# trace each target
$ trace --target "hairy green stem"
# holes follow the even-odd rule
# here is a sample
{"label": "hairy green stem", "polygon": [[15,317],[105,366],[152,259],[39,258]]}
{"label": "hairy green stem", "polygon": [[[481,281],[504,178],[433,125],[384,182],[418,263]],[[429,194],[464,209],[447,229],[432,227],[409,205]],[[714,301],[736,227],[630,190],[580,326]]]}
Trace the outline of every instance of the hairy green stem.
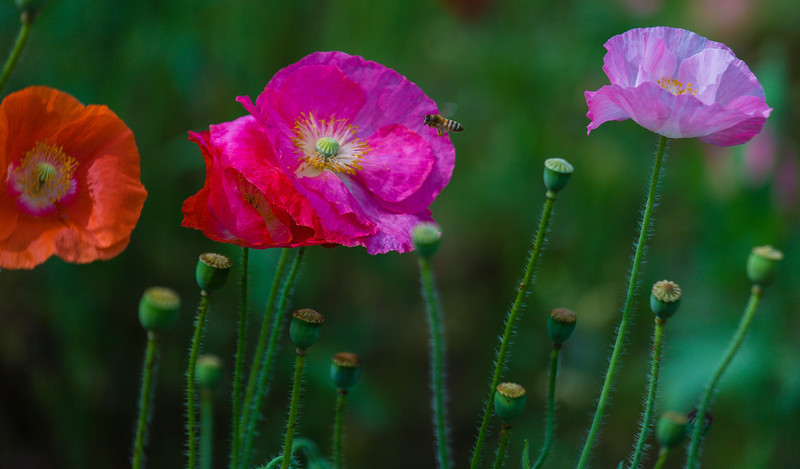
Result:
{"label": "hairy green stem", "polygon": [[343,389],[339,389],[337,394],[337,399],[334,428],[333,447],[333,459],[334,469],[341,469],[342,465],[342,438],[343,420],[345,401],[346,403],[347,390]]}
{"label": "hairy green stem", "polygon": [[15,67],[27,42],[32,26],[32,18],[27,12],[23,12],[20,19],[21,23],[21,28],[13,48],[8,58],[0,75],[0,95],[10,78],[11,73]]}
{"label": "hairy green stem", "polygon": [[634,257],[628,280],[628,289],[622,317],[617,331],[617,335],[594,417],[577,466],[578,469],[584,468],[588,462],[604,413],[605,409],[613,384],[615,373],[622,351],[633,305],[638,280],[639,268],[643,257],[656,198],[659,177],[666,146],[667,138],[661,135],[659,142],[652,174],[645,208],[642,218]]}
{"label": "hairy green stem", "polygon": [[[290,249],[283,249],[279,258],[268,298],[256,348],[253,357],[247,383],[245,395],[241,410],[240,421],[238,425],[239,435],[237,439],[238,445],[233,452],[236,458],[240,461],[242,448],[242,442],[252,431],[244,426],[249,422],[250,411],[258,412],[253,407],[252,403],[255,394],[259,373],[262,367],[264,351],[267,345],[267,339],[269,335],[269,326],[271,325],[276,297],[289,255]],[[238,469],[239,465],[233,465],[234,469]]]}
{"label": "hairy green stem", "polygon": [[499,383],[506,364],[506,354],[518,315],[522,307],[534,274],[537,262],[543,248],[545,236],[549,225],[551,215],[557,196],[556,192],[548,191],[535,240],[522,281],[518,286],[516,299],[506,317],[505,328],[493,366],[492,377],[488,398],[485,404],[482,422],[473,449],[470,468],[477,469],[480,459],[483,443],[487,432],[497,386]]}
{"label": "hairy green stem", "polygon": [[635,445],[635,450],[631,460],[631,469],[638,469],[644,448],[650,429],[659,378],[659,370],[661,362],[662,352],[662,343],[664,327],[666,321],[656,317],[653,338],[653,351],[651,363],[651,371],[649,377],[649,382],[647,398],[643,412],[640,432]]}
{"label": "hairy green stem", "polygon": [[189,469],[195,469],[197,456],[196,451],[196,405],[195,401],[196,393],[196,383],[195,378],[196,368],[196,364],[204,327],[204,324],[208,309],[209,295],[205,290],[201,290],[201,300],[195,322],[194,334],[191,347],[187,372],[187,392],[186,399],[187,427],[188,465]]}
{"label": "hairy green stem", "polygon": [[502,468],[503,464],[506,454],[506,450],[508,442],[509,441],[512,427],[512,425],[504,422],[502,425],[502,429],[500,433],[500,439],[495,460],[494,469],[498,469]]}
{"label": "hairy green stem", "polygon": [[686,469],[693,469],[698,466],[699,451],[702,439],[703,422],[707,411],[710,406],[711,399],[720,379],[740,347],[753,320],[760,300],[763,294],[763,288],[758,285],[753,285],[748,303],[744,314],[734,335],[717,367],[713,373],[700,402],[696,415],[696,419],[691,436],[691,440],[687,457]]}
{"label": "hairy green stem", "polygon": [[243,246],[241,251],[240,274],[240,297],[239,318],[232,395],[232,436],[230,460],[230,469],[236,469],[238,465],[241,435],[240,433],[241,419],[241,404],[242,371],[244,359],[246,338],[248,305],[248,267],[249,249]]}
{"label": "hairy green stem", "polygon": [[551,354],[549,376],[549,380],[547,400],[546,417],[545,440],[539,457],[532,468],[536,469],[540,468],[546,459],[551,448],[554,434],[555,418],[555,395],[557,380],[559,359],[561,344],[554,344]]}
{"label": "hairy green stem", "polygon": [[212,469],[213,465],[213,397],[210,390],[201,387],[200,392],[200,463],[201,469]]}
{"label": "hairy green stem", "polygon": [[[266,316],[272,316],[271,332],[266,353],[261,359],[261,365],[256,372],[258,379],[249,414],[244,411],[242,423],[246,422],[242,461],[245,468],[249,467],[252,454],[252,446],[261,400],[267,392],[267,386],[273,360],[283,322],[286,316],[285,309],[290,293],[300,267],[305,250],[305,246],[297,249],[297,254],[289,270],[278,299],[278,305],[273,312],[271,308]],[[279,268],[282,272],[285,261],[282,256]],[[254,361],[258,360],[260,355],[256,355]]]}
{"label": "hairy green stem", "polygon": [[295,430],[301,392],[303,371],[307,351],[298,349],[296,353],[295,373],[294,377],[289,416],[287,422],[285,439],[283,452],[282,469],[288,469],[291,458],[292,444]]}
{"label": "hairy green stem", "polygon": [[444,352],[445,348],[443,334],[442,315],[438,300],[438,296],[435,287],[429,259],[423,256],[419,256],[419,264],[423,294],[425,299],[430,338],[430,361],[431,379],[433,391],[434,425],[437,449],[437,457],[440,469],[449,469],[449,462],[447,435],[447,414],[445,406],[444,371]]}
{"label": "hairy green stem", "polygon": [[154,398],[154,375],[157,368],[159,336],[156,332],[148,331],[147,335],[148,339],[143,367],[142,380],[139,403],[139,412],[134,447],[133,460],[132,465],[133,469],[141,469],[144,458],[144,447],[146,442],[147,428],[150,417],[150,407]]}

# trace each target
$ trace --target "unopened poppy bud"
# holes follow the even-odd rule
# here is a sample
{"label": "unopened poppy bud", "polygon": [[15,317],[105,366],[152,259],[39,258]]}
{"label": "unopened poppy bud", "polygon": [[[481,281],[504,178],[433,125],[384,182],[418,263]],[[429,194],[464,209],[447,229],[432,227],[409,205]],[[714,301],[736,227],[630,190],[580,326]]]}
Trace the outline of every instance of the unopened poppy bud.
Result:
{"label": "unopened poppy bud", "polygon": [[754,284],[762,286],[769,284],[772,280],[780,262],[784,256],[782,252],[769,245],[753,248],[747,260],[747,274],[750,281]]}
{"label": "unopened poppy bud", "polygon": [[685,438],[687,433],[687,418],[685,414],[671,411],[666,411],[659,419],[656,430],[656,437],[661,447],[669,448],[673,448],[681,444]]}
{"label": "unopened poppy bud", "polygon": [[204,291],[209,293],[221,287],[225,282],[232,264],[230,259],[224,255],[213,253],[205,253],[200,255],[196,268],[196,279],[199,287]]}
{"label": "unopened poppy bud", "polygon": [[544,182],[547,189],[555,194],[564,187],[568,181],[574,169],[572,165],[565,160],[560,158],[550,158],[545,161],[544,166]]}
{"label": "unopened poppy bud", "polygon": [[[705,418],[698,424],[702,426],[701,431],[701,436],[705,436],[710,429],[713,419],[711,412],[705,412]],[[687,429],[692,431],[698,423],[697,420],[697,409],[694,409],[688,414],[687,419]]]}
{"label": "unopened poppy bud", "polygon": [[662,280],[654,284],[651,291],[650,303],[651,309],[658,318],[665,320],[674,315],[680,305],[681,295],[681,290],[677,283],[666,280]]}
{"label": "unopened poppy bud", "polygon": [[343,390],[349,389],[358,381],[360,374],[360,358],[356,354],[348,352],[341,352],[333,355],[330,371],[331,378],[338,389]]}
{"label": "unopened poppy bud", "polygon": [[436,224],[428,222],[424,222],[416,225],[412,230],[412,240],[415,246],[416,251],[419,256],[428,259],[432,257],[438,249],[441,236],[441,232]]}
{"label": "unopened poppy bud", "polygon": [[215,355],[208,354],[206,355],[201,355],[197,358],[195,379],[200,387],[211,389],[215,387],[221,381],[223,373],[222,371],[223,367],[222,359]]}
{"label": "unopened poppy bud", "polygon": [[526,389],[517,383],[504,382],[497,385],[494,401],[494,407],[496,415],[505,423],[509,423],[515,419],[523,412],[526,402]]}
{"label": "unopened poppy bud", "polygon": [[177,321],[180,307],[180,297],[174,290],[164,287],[152,287],[145,290],[139,304],[139,319],[142,327],[146,330],[158,333],[162,333],[167,331],[173,327]]}
{"label": "unopened poppy bud", "polygon": [[565,308],[556,308],[550,311],[547,321],[547,331],[551,341],[555,344],[561,344],[567,340],[572,334],[576,326],[577,316],[575,312]]}
{"label": "unopened poppy bud", "polygon": [[315,343],[319,338],[324,317],[312,309],[306,308],[297,310],[292,313],[293,317],[290,326],[290,337],[298,350],[305,350]]}

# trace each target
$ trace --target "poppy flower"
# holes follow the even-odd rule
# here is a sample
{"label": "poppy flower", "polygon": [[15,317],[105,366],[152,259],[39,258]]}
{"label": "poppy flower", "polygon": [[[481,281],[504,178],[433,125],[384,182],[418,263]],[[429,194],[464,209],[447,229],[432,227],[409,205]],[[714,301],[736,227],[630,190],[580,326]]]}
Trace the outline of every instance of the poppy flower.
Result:
{"label": "poppy flower", "polygon": [[340,52],[317,52],[277,72],[254,103],[246,95],[237,99],[263,126],[275,159],[266,164],[257,152],[244,152],[230,161],[249,182],[259,186],[260,172],[280,170],[292,184],[292,194],[299,194],[308,204],[284,204],[280,206],[297,224],[314,230],[313,240],[348,246],[364,246],[370,254],[412,251],[411,229],[419,223],[432,220],[429,206],[449,181],[454,166],[455,150],[447,135],[438,136],[435,130],[425,127],[422,116],[437,112],[435,103],[417,86],[395,71],[377,63]]}
{"label": "poppy flower", "polygon": [[310,246],[329,243],[328,239],[318,237],[317,233],[325,233],[308,201],[295,190],[290,177],[278,165],[264,126],[252,116],[245,116],[231,122],[210,126],[209,131],[190,133],[190,140],[198,144],[206,164],[206,178],[204,187],[195,195],[188,198],[183,205],[184,219],[181,226],[198,229],[211,240],[253,248]]}
{"label": "poppy flower", "polygon": [[137,222],[147,193],[140,181],[139,156],[132,131],[106,106],[83,105],[70,95],[47,87],[35,86],[7,95],[0,104],[0,225],[0,268],[30,269],[54,255],[72,263],[85,263],[113,258],[128,246],[131,232]]}
{"label": "poppy flower", "polygon": [[664,27],[634,29],[613,37],[607,41],[603,69],[611,83],[594,92],[585,91],[590,122],[587,134],[606,121],[631,119],[643,127],[668,138],[685,138],[696,137],[702,141],[720,146],[738,145],[747,142],[760,131],[771,111],[766,102],[763,88],[746,64],[737,58],[728,47],[683,29]]}

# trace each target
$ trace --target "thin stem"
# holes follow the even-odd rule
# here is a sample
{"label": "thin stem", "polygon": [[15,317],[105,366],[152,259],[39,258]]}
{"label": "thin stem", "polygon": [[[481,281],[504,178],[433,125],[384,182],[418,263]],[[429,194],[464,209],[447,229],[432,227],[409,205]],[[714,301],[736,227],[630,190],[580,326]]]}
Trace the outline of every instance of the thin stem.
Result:
{"label": "thin stem", "polygon": [[558,371],[559,359],[561,344],[554,344],[551,354],[549,376],[549,381],[547,401],[545,439],[540,455],[532,468],[536,469],[540,468],[546,459],[551,448],[553,439],[555,422],[555,395]]}
{"label": "thin stem", "polygon": [[635,253],[628,281],[628,289],[622,317],[617,331],[617,335],[602,389],[597,405],[596,411],[583,449],[577,467],[581,469],[586,466],[597,435],[612,386],[615,373],[623,347],[625,335],[629,321],[638,280],[639,268],[643,257],[650,226],[652,213],[654,208],[660,172],[666,146],[667,138],[661,135],[659,142],[649,188],[645,210],[642,217]]}
{"label": "thin stem", "polygon": [[334,469],[341,469],[342,465],[342,433],[344,409],[347,393],[347,389],[339,389],[338,392],[335,417],[333,445],[333,457]]}
{"label": "thin stem", "polygon": [[232,396],[232,438],[230,460],[230,468],[236,469],[238,466],[240,444],[241,404],[242,371],[244,359],[247,323],[248,303],[248,266],[249,248],[243,247],[241,252],[240,273],[240,300],[239,317]]}
{"label": "thin stem", "polygon": [[710,401],[720,379],[740,347],[755,315],[756,310],[763,293],[763,288],[754,284],[751,289],[751,294],[745,312],[733,337],[728,347],[716,369],[713,373],[698,407],[696,421],[692,433],[687,459],[686,469],[694,469],[697,465],[702,437],[703,421],[710,405]]}
{"label": "thin stem", "polygon": [[477,469],[480,459],[483,444],[488,428],[495,393],[506,365],[506,354],[517,318],[528,292],[538,259],[543,249],[545,236],[548,228],[551,214],[557,197],[555,192],[548,191],[534,244],[522,281],[518,287],[515,301],[506,317],[505,330],[493,365],[492,380],[488,398],[485,403],[484,412],[481,425],[473,450],[470,467],[472,469]]}
{"label": "thin stem", "polygon": [[0,95],[10,78],[11,73],[15,67],[27,42],[31,29],[33,21],[29,13],[23,12],[20,18],[21,23],[21,27],[14,46],[8,58],[0,75]]}
{"label": "thin stem", "polygon": [[289,417],[287,423],[283,454],[281,469],[288,469],[291,458],[292,445],[296,423],[302,385],[303,368],[305,363],[306,351],[298,349],[296,355],[295,373],[294,377]]}
{"label": "thin stem", "polygon": [[445,406],[444,371],[444,352],[443,325],[441,324],[442,316],[431,270],[429,259],[423,256],[419,256],[419,263],[423,293],[426,303],[427,320],[429,328],[431,350],[430,355],[431,379],[433,390],[434,424],[436,439],[439,468],[444,469],[449,469],[449,462],[447,438],[447,415]]}
{"label": "thin stem", "polygon": [[649,380],[648,392],[645,407],[643,413],[640,432],[637,439],[633,456],[631,460],[631,469],[638,469],[644,448],[650,429],[659,377],[659,370],[661,362],[662,352],[662,343],[664,327],[666,321],[656,317],[655,322],[653,341],[653,350]]}
{"label": "thin stem", "polygon": [[196,384],[195,377],[197,357],[203,332],[204,324],[207,313],[209,299],[209,295],[205,290],[201,290],[201,300],[195,322],[195,329],[191,347],[187,372],[187,388],[186,411],[188,420],[187,427],[188,465],[189,469],[195,469],[197,456],[196,451],[196,405],[195,401],[196,393]]}
{"label": "thin stem", "polygon": [[656,463],[653,468],[654,469],[662,469],[664,465],[665,464],[669,454],[669,448],[665,447],[662,447],[659,452],[659,457]]}
{"label": "thin stem", "polygon": [[509,441],[512,427],[512,425],[504,422],[502,425],[502,429],[500,433],[500,439],[495,461],[494,469],[498,469],[502,468],[503,464],[506,454],[506,450],[508,442]]}
{"label": "thin stem", "polygon": [[[272,319],[276,297],[289,255],[290,249],[283,249],[277,264],[264,315],[256,348],[254,353],[250,371],[248,377],[245,396],[242,407],[240,421],[238,425],[239,431],[239,436],[235,441],[239,444],[233,449],[234,457],[238,458],[242,450],[242,438],[247,436],[250,430],[245,428],[244,425],[249,422],[249,416],[251,411],[256,412],[258,411],[253,409],[252,402],[255,394],[256,384],[258,380],[259,372],[263,363],[263,355],[267,342],[269,327],[272,323]],[[239,465],[233,465],[234,469],[238,469]],[[243,429],[245,433],[242,434]]]}
{"label": "thin stem", "polygon": [[146,442],[147,428],[150,417],[150,407],[154,398],[154,379],[155,369],[157,368],[159,336],[154,332],[147,332],[148,339],[143,367],[142,380],[140,392],[138,421],[134,445],[133,463],[132,464],[133,469],[139,469],[143,466],[144,452],[144,447]]}
{"label": "thin stem", "polygon": [[299,248],[288,273],[279,297],[278,305],[273,315],[272,327],[266,354],[262,359],[262,366],[258,371],[258,381],[245,431],[244,451],[242,460],[244,468],[249,467],[252,452],[252,446],[261,400],[267,392],[267,386],[273,360],[278,342],[278,337],[282,327],[283,321],[286,317],[285,310],[288,299],[304,255],[305,247]]}
{"label": "thin stem", "polygon": [[201,469],[211,469],[213,465],[213,397],[210,389],[200,388],[200,395],[200,463]]}

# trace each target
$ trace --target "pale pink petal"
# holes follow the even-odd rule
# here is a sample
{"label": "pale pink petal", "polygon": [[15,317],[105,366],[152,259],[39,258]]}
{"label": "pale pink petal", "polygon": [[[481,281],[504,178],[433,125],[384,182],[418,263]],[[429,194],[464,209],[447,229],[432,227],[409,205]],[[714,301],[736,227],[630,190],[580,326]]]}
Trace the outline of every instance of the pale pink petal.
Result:
{"label": "pale pink petal", "polygon": [[[591,121],[587,127],[587,134],[606,121],[631,119],[647,129],[670,138],[685,138],[696,137],[703,141],[721,146],[736,145],[747,141],[759,132],[771,110],[766,104],[763,89],[747,66],[726,46],[682,29],[657,27],[632,30],[612,38],[605,45],[608,52],[604,58],[604,69],[611,83],[594,92],[586,91],[585,96],[589,110],[586,115]],[[678,80],[669,87],[664,85],[673,80]]]}

